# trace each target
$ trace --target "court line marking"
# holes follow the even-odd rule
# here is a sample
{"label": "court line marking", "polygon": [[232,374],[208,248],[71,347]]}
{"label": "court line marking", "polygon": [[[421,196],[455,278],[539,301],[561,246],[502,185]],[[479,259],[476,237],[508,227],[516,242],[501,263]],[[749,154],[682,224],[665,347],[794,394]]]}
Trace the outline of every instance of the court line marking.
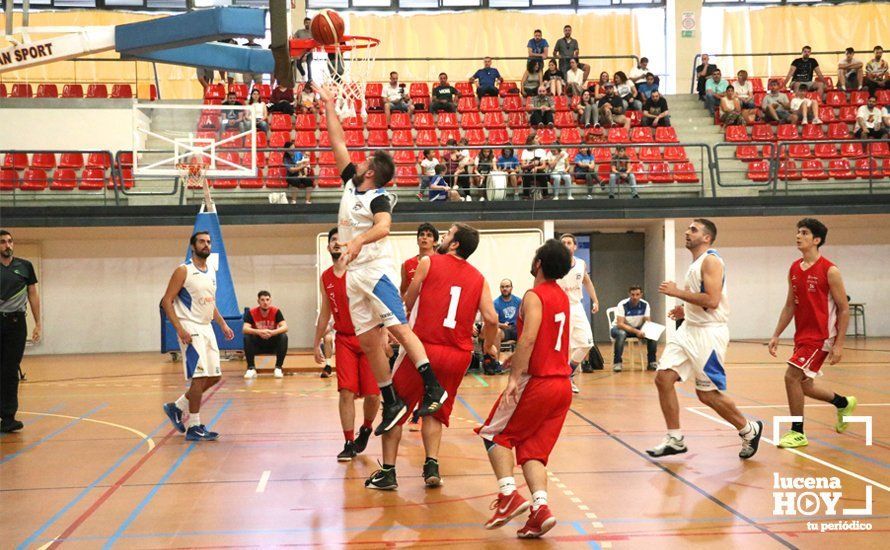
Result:
{"label": "court line marking", "polygon": [[[735,405],[740,409],[754,409],[777,408],[783,409],[788,407],[787,403],[772,405]],[[867,407],[869,406],[884,407],[890,406],[890,403],[858,403],[856,407]],[[822,403],[818,404],[811,404],[807,403],[806,408],[817,407],[829,407],[836,408],[833,404]],[[687,409],[696,409],[707,410],[710,408],[706,406],[691,406]]]}
{"label": "court line marking", "polygon": [[[845,474],[882,489],[890,493],[890,487],[866,477],[804,452],[794,449],[787,449],[780,449],[786,451],[801,457],[820,464],[829,468]],[[690,407],[685,407],[688,411],[715,422],[729,427],[735,429],[732,425],[719,418],[707,414]],[[761,440],[775,446],[775,442],[765,436],[761,436]]]}
{"label": "court line marking", "polygon": [[257,486],[255,492],[257,493],[261,493],[265,492],[266,487],[268,483],[271,474],[271,470],[265,470],[262,474],[260,478]]}
{"label": "court line marking", "polygon": [[485,420],[476,412],[474,408],[470,406],[468,402],[460,395],[457,395],[456,398],[470,413],[478,423],[483,424]]}
{"label": "court line marking", "polygon": [[473,377],[484,387],[489,387],[489,386],[488,382],[481,377],[476,373],[473,373]]}
{"label": "court line marking", "polygon": [[[110,550],[118,539],[141,513],[168,480],[197,446],[199,442],[192,442],[182,453],[178,459],[174,462],[148,493],[137,505],[103,546],[104,550]],[[206,426],[208,429],[212,427],[233,402],[233,399],[228,399],[220,408],[215,415]]]}
{"label": "court line marking", "polygon": [[[46,411],[48,413],[53,413],[61,411],[65,408],[65,403],[60,403],[55,405]],[[11,433],[4,433],[0,434],[0,441],[5,438],[9,438],[13,436],[15,432]],[[29,422],[28,426],[32,426],[36,423],[46,417],[41,417]],[[27,413],[24,411],[17,411],[17,413],[23,414]]]}
{"label": "court line marking", "polygon": [[[54,431],[35,442],[27,445],[20,450],[0,458],[0,465],[9,461],[24,453],[32,450],[41,444],[72,427],[82,420],[85,420],[87,416],[91,415],[108,406],[108,402],[97,406],[78,417],[63,415],[54,415],[65,418],[74,419],[64,426]],[[26,412],[20,411],[24,414]]]}
{"label": "court line marking", "polygon": [[[128,431],[138,436],[140,440],[144,440],[147,445],[149,451],[154,448],[155,444],[152,438],[142,432],[130,427],[123,425],[106,421],[87,418],[79,418],[83,421],[110,426]],[[49,417],[53,417],[73,419],[78,418],[73,416],[67,415],[47,413],[20,411],[20,413]]]}

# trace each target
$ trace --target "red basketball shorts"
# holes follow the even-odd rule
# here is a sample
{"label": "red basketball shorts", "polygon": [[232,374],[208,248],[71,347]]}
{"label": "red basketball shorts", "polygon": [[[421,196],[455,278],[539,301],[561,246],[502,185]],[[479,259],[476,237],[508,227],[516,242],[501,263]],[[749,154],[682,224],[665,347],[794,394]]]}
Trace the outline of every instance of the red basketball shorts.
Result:
{"label": "red basketball shorts", "polygon": [[485,423],[475,430],[480,436],[499,445],[516,451],[517,463],[521,465],[530,460],[537,460],[546,465],[550,454],[559,436],[572,401],[571,383],[568,377],[531,377],[524,375],[519,383],[520,396],[517,402],[508,401],[503,394],[496,401]]}
{"label": "red basketball shorts", "polygon": [[816,344],[796,344],[793,354],[787,361],[788,365],[801,369],[809,378],[815,378],[822,375],[820,370],[824,362],[829,355],[830,345],[826,343],[822,345]]}
{"label": "red basketball shorts", "polygon": [[345,390],[352,392],[358,397],[381,394],[379,388],[371,370],[369,361],[362,351],[357,336],[336,334],[335,339],[336,361],[336,368],[338,391]]}
{"label": "red basketball shorts", "polygon": [[[448,393],[448,397],[439,410],[431,416],[449,427],[449,421],[457,391],[471,362],[472,352],[448,346],[424,344],[425,349],[432,369],[440,384]],[[424,393],[424,386],[423,379],[412,362],[403,351],[395,363],[393,374],[393,385],[396,392],[408,407],[408,411],[412,412],[421,403]],[[409,415],[405,415],[399,424],[408,420]]]}

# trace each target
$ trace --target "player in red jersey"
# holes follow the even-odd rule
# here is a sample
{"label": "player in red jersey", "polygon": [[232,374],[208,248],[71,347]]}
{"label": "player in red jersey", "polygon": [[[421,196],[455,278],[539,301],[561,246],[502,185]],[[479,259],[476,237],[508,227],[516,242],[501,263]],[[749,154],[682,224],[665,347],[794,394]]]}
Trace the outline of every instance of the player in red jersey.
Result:
{"label": "player in red jersey", "polygon": [[[423,477],[427,487],[437,487],[442,484],[437,460],[443,425],[447,427],[458,388],[471,362],[473,351],[473,330],[477,312],[481,312],[484,323],[483,335],[486,349],[493,348],[496,337],[498,320],[488,285],[481,273],[467,261],[479,244],[479,232],[466,224],[454,224],[442,240],[435,255],[422,258],[406,294],[406,305],[411,314],[412,328],[424,346],[434,373],[449,395],[438,411],[424,419],[421,431],[426,457],[423,469]],[[388,490],[397,489],[395,466],[405,416],[397,426],[383,435],[383,462],[381,468],[372,474],[365,483],[367,488]],[[423,380],[404,351],[396,361],[393,377],[394,387],[411,411],[420,404],[424,393]]]}
{"label": "player in red jersey", "polygon": [[[380,405],[380,391],[369,364],[356,336],[349,308],[349,302],[346,291],[346,264],[337,245],[338,228],[332,228],[328,235],[328,250],[334,262],[332,266],[322,273],[320,280],[320,293],[326,297],[321,302],[321,310],[318,317],[314,339],[315,359],[319,363],[325,360],[322,347],[330,319],[334,319],[336,354],[336,370],[339,398],[339,414],[345,439],[344,450],[336,456],[339,462],[347,462],[365,450],[372,431],[372,424]],[[354,437],[355,408],[354,399],[364,397],[363,410],[364,416],[358,437]]]}
{"label": "player in red jersey", "polygon": [[800,417],[801,422],[793,422],[791,430],[783,435],[777,445],[783,448],[801,447],[808,444],[803,425],[805,396],[832,404],[837,408],[836,432],[843,433],[848,426],[843,417],[851,415],[857,404],[854,396],[841,396],[815,384],[815,378],[822,375],[821,368],[826,359],[831,366],[841,360],[849,318],[849,304],[839,269],[819,252],[826,240],[828,228],[817,219],[805,218],[797,223],[796,244],[803,257],[793,263],[788,274],[789,288],[787,298],[769,345],[770,354],[776,357],[779,337],[793,318],[795,323],[794,352],[788,360],[784,381],[791,415]]}
{"label": "player in red jersey", "polygon": [[401,266],[401,274],[400,293],[404,299],[407,289],[413,278],[420,261],[423,257],[435,255],[437,245],[439,240],[439,232],[432,224],[425,222],[418,226],[417,231],[417,235],[418,255],[407,259]]}
{"label": "player in red jersey", "polygon": [[568,326],[571,317],[569,299],[558,283],[572,268],[572,255],[560,241],[550,239],[536,251],[531,270],[535,279],[533,288],[524,295],[517,324],[518,338],[515,352],[507,361],[512,364],[507,387],[495,403],[486,422],[475,431],[483,438],[493,470],[498,480],[499,494],[493,506],[495,513],[485,525],[486,530],[502,526],[529,508],[529,502],[518,494],[513,476],[514,462],[513,449],[532,496],[531,512],[526,525],[517,531],[518,538],[539,538],[557,523],[547,505],[547,484],[546,465],[563,425],[572,400],[569,359],[570,331]]}

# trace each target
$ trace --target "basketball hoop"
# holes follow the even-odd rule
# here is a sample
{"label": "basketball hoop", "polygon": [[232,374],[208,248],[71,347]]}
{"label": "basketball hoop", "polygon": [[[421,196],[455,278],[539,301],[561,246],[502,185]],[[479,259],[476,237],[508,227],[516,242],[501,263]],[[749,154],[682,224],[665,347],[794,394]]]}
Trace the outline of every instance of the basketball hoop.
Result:
{"label": "basketball hoop", "polygon": [[[376,47],[380,41],[376,38],[360,36],[343,36],[343,40],[338,44],[324,45],[311,38],[299,39],[290,39],[290,53],[293,58],[299,58],[308,52],[322,52],[327,54],[327,70],[319,83],[335,96],[337,116],[342,120],[361,114],[364,119],[367,115],[365,97],[365,91],[367,80],[376,58]],[[311,81],[311,70],[308,74]],[[311,60],[307,65],[311,65]]]}
{"label": "basketball hoop", "polygon": [[204,199],[203,211],[214,212],[215,208],[210,192],[209,185],[206,175],[207,164],[200,159],[193,158],[187,162],[176,163],[176,168],[179,173],[179,181],[185,184],[187,189],[197,190],[198,189],[203,189]]}

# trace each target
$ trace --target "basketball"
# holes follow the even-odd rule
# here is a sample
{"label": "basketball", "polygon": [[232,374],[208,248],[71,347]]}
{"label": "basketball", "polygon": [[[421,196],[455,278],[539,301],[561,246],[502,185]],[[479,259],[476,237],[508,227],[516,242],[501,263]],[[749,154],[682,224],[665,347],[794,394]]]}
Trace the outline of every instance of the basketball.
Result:
{"label": "basketball", "polygon": [[341,41],[345,30],[345,25],[343,20],[339,14],[332,10],[323,10],[311,20],[310,28],[313,39],[322,44],[329,45],[337,43]]}

